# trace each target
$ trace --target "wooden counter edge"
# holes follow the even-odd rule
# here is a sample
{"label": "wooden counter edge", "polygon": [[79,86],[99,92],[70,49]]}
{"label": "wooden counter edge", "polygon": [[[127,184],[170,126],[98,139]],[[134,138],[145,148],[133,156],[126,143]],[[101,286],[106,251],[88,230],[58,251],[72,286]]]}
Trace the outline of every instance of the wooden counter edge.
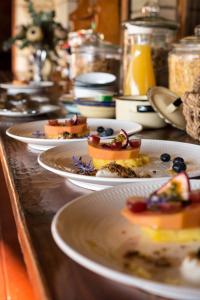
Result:
{"label": "wooden counter edge", "polygon": [[25,218],[24,214],[22,210],[18,194],[15,189],[14,181],[10,170],[7,163],[5,151],[3,144],[2,138],[0,136],[0,151],[2,167],[11,203],[13,213],[17,229],[18,237],[21,248],[29,277],[34,290],[36,295],[39,300],[50,300],[51,298],[48,291],[47,285],[45,281],[44,277],[40,269],[39,264],[36,257],[35,250],[33,249]]}

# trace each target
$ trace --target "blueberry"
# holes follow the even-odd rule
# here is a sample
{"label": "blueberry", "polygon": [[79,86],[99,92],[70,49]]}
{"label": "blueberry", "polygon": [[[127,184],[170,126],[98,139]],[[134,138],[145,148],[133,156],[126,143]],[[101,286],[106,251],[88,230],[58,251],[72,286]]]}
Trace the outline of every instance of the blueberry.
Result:
{"label": "blueberry", "polygon": [[169,162],[171,158],[171,156],[167,153],[163,153],[163,155],[162,153],[160,157],[161,161],[165,162]]}
{"label": "blueberry", "polygon": [[173,163],[181,162],[184,163],[184,159],[181,157],[175,157],[173,161]]}
{"label": "blueberry", "polygon": [[101,138],[102,137],[107,137],[106,131],[104,131],[99,134]]}
{"label": "blueberry", "polygon": [[186,164],[183,162],[177,162],[173,164],[172,169],[177,173],[179,173],[186,170]]}
{"label": "blueberry", "polygon": [[97,128],[97,132],[100,133],[104,132],[105,131],[104,127],[100,126],[98,127]]}
{"label": "blueberry", "polygon": [[113,135],[114,131],[112,128],[107,128],[106,130],[105,128],[106,136],[110,136]]}

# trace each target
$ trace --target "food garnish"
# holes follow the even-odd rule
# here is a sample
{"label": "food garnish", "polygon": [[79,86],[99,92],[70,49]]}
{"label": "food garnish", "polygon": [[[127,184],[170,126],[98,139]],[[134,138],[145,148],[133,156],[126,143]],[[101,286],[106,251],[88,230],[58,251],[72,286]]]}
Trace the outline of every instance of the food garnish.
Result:
{"label": "food garnish", "polygon": [[44,132],[40,131],[41,130],[37,130],[33,132],[32,131],[32,136],[36,138],[38,138],[45,137],[45,136]]}
{"label": "food garnish", "polygon": [[52,139],[67,139],[80,138],[87,137],[89,134],[89,129],[87,125],[87,120],[85,117],[75,114],[71,119],[63,120],[49,120],[47,124],[46,123],[44,127],[45,135],[46,137]]}
{"label": "food garnish", "polygon": [[[165,230],[179,230],[179,235],[180,237],[183,230],[189,230],[184,233],[192,237],[196,236],[195,230],[200,228],[200,191],[192,192],[190,190],[190,186],[188,177],[185,173],[181,173],[171,179],[159,189],[151,194],[148,198],[144,198],[132,197],[127,200],[127,207],[123,209],[122,214],[133,223],[141,226],[147,228],[151,235],[159,234],[159,230],[163,230],[163,235],[167,234],[173,236],[173,232],[170,233]],[[150,232],[149,228],[153,230],[158,232]],[[192,233],[188,231],[195,229]]]}
{"label": "food garnish", "polygon": [[92,164],[92,161],[86,162],[85,163],[82,159],[82,157],[78,157],[74,156],[72,158],[74,165],[77,169],[77,173],[83,175],[95,175],[96,173],[96,171]]}
{"label": "food garnish", "polygon": [[97,171],[96,176],[99,177],[111,177],[128,178],[136,178],[137,176],[133,169],[129,168],[126,168],[120,165],[113,162],[111,162]]}
{"label": "food garnish", "polygon": [[183,260],[181,266],[181,272],[184,278],[189,281],[193,283],[199,284],[200,282],[200,249],[199,249],[196,251],[190,252],[190,253],[186,255],[186,256]]}
{"label": "food garnish", "polygon": [[161,161],[166,162],[170,161],[171,157],[168,153],[163,153],[163,155],[162,153],[160,157]]}
{"label": "food garnish", "polygon": [[100,126],[98,127],[97,128],[97,133],[98,133],[100,137],[107,137],[113,135],[114,131],[112,128],[105,128],[101,126]]}
{"label": "food garnish", "polygon": [[139,148],[141,144],[141,140],[137,138],[138,139],[129,139],[128,135],[125,130],[121,129],[119,134],[109,142],[106,142],[100,143],[100,140],[99,136],[95,135],[93,135],[89,136],[88,141],[89,143],[94,144],[100,144],[98,145],[105,149],[109,149],[113,150],[115,149],[117,150],[129,148],[127,147],[130,146],[130,148]]}
{"label": "food garnish", "polygon": [[[187,166],[183,158],[181,157],[175,157],[172,161],[172,170],[177,173],[181,173],[180,172],[186,171],[187,167]],[[163,162],[170,162],[171,160],[171,158],[170,154],[166,153],[162,153],[164,154],[161,154],[160,159]]]}
{"label": "food garnish", "polygon": [[189,196],[190,188],[189,179],[185,173],[181,173],[173,178],[165,184],[159,189],[151,194],[147,199],[143,199],[138,201],[136,197],[134,200],[128,199],[127,203],[127,207],[133,212],[137,212],[137,207],[142,207],[142,209],[138,209],[138,212],[144,211],[148,211],[155,212],[153,211],[169,213],[174,213],[181,210],[185,206],[190,204],[190,200]]}

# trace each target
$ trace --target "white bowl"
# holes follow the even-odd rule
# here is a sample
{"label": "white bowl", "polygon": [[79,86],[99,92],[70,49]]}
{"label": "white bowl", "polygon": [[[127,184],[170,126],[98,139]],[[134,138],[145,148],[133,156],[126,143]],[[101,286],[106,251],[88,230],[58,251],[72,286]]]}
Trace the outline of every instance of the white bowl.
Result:
{"label": "white bowl", "polygon": [[74,86],[74,94],[75,98],[90,97],[94,97],[104,95],[114,95],[115,92],[113,87],[106,87],[106,89],[96,88],[85,88],[87,87]]}
{"label": "white bowl", "polygon": [[143,98],[137,98],[133,100],[130,99],[132,98],[126,97],[121,97],[115,98],[116,102],[116,119],[121,120],[127,120],[136,122],[140,124],[145,128],[161,128],[166,126],[166,122],[161,118],[159,116],[153,109],[149,101],[148,101],[146,96],[139,96]]}
{"label": "white bowl", "polygon": [[82,99],[76,99],[76,103],[80,113],[85,116],[89,118],[114,118],[115,116],[115,102],[104,102],[94,101],[80,98]]}

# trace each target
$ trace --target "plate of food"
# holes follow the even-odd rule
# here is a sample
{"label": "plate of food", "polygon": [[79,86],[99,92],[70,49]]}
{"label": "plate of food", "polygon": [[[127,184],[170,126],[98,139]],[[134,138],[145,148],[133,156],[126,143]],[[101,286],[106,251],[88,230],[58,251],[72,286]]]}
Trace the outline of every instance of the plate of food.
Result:
{"label": "plate of food", "polygon": [[6,131],[7,135],[13,138],[28,144],[30,148],[38,150],[45,150],[49,148],[68,143],[73,142],[87,140],[89,135],[98,134],[102,139],[106,139],[115,136],[123,125],[126,130],[128,135],[131,135],[142,130],[142,126],[137,123],[133,122],[125,121],[120,121],[112,119],[88,119],[82,116],[75,114],[69,119],[62,119],[50,120],[31,122],[16,125],[10,128]]}
{"label": "plate of food", "polygon": [[92,271],[117,282],[136,287],[157,295],[174,299],[189,300],[200,300],[200,180],[189,180],[186,174],[182,172],[168,181],[152,182],[138,182],[133,184],[123,185],[77,198],[60,209],[54,218],[51,227],[54,240],[61,250],[72,259],[81,265]]}
{"label": "plate of food", "polygon": [[129,137],[123,128],[115,138],[107,140],[103,140],[99,137],[95,135],[90,136],[87,142],[75,143],[67,145],[59,146],[53,149],[48,150],[41,154],[38,159],[40,165],[48,170],[66,178],[75,184],[82,187],[94,190],[98,190],[120,184],[141,181],[146,181],[159,180],[163,178],[172,176],[176,173],[187,170],[190,177],[192,177],[200,175],[200,163],[199,158],[200,146],[198,145],[169,141],[145,139],[141,140],[135,137]]}

